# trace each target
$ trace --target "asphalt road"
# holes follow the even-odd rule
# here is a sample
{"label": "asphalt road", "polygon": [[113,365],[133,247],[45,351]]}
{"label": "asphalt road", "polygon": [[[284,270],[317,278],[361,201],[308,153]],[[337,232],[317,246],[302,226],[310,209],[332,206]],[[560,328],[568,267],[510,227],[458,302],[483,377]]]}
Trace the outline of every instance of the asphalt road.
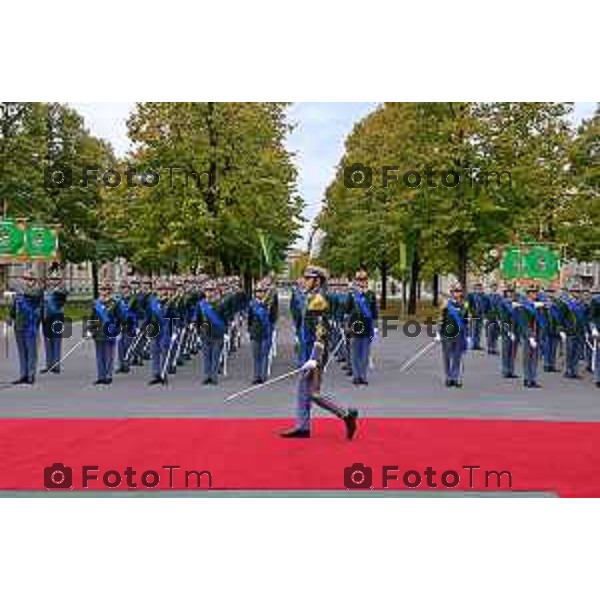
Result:
{"label": "asphalt road", "polygon": [[[600,421],[600,390],[593,385],[590,374],[585,372],[581,380],[567,380],[559,373],[540,373],[541,389],[524,389],[520,379],[506,380],[500,376],[500,357],[471,351],[466,359],[464,388],[458,389],[444,387],[440,346],[436,345],[405,373],[400,372],[400,367],[422,347],[431,341],[424,332],[420,338],[408,338],[400,331],[391,331],[386,338],[377,339],[373,347],[374,367],[370,374],[370,386],[356,388],[333,360],[325,376],[324,391],[332,393],[340,402],[356,406],[364,417],[428,417],[528,419],[572,421]],[[93,342],[87,341],[66,360],[63,373],[59,375],[40,375],[33,386],[13,386],[8,384],[18,373],[16,350],[13,338],[9,337],[9,357],[5,356],[4,339],[0,351],[0,417],[291,417],[293,412],[296,377],[292,377],[228,403],[224,402],[225,397],[251,385],[252,373],[249,342],[245,341],[241,349],[231,357],[228,376],[217,386],[203,386],[198,356],[179,370],[166,387],[146,385],[150,377],[148,362],[127,375],[116,375],[112,386],[94,386],[95,366]],[[273,370],[273,377],[294,369],[290,323],[283,318],[280,327],[278,353]],[[82,338],[77,335],[65,342],[65,353]]]}

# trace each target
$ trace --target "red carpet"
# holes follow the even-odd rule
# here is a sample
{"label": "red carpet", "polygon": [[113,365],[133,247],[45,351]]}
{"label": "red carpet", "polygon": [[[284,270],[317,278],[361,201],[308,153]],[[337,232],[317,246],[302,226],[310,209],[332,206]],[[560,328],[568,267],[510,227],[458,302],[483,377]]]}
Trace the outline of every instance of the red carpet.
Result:
{"label": "red carpet", "polygon": [[[565,496],[600,496],[600,423],[568,423],[441,419],[370,419],[362,421],[357,437],[352,443],[345,440],[340,422],[332,419],[316,419],[312,440],[286,440],[278,438],[277,431],[290,425],[286,420],[266,419],[1,419],[0,424],[0,490],[44,490],[44,467],[59,462],[73,468],[73,488],[82,490],[82,464],[99,466],[98,481],[89,482],[88,489],[105,490],[102,475],[112,469],[122,472],[122,481],[117,490],[129,489],[124,471],[129,465],[137,472],[129,478],[142,489],[141,472],[151,469],[159,472],[160,480],[154,489],[169,490],[169,472],[162,465],[179,465],[180,469],[173,469],[173,488],[185,489],[185,471],[211,471],[213,489],[270,490],[321,490],[344,489],[343,469],[359,461],[373,468],[373,488],[382,489],[382,466],[398,465],[398,481],[390,481],[388,489],[406,489],[401,477],[408,470],[420,471],[423,479],[417,490],[429,490],[424,470],[430,466],[438,473],[430,478],[442,489],[441,477],[442,471],[455,470],[461,475],[456,490],[486,490],[484,471],[511,471],[513,491],[543,491]],[[473,487],[469,486],[469,473],[463,465],[479,465],[481,469],[473,472]],[[497,477],[490,476],[488,490],[497,491]],[[500,489],[509,490],[508,476],[503,476]],[[209,488],[208,475],[201,478],[201,488]],[[188,486],[195,490],[197,477],[191,475]],[[155,483],[151,473],[146,483]]]}

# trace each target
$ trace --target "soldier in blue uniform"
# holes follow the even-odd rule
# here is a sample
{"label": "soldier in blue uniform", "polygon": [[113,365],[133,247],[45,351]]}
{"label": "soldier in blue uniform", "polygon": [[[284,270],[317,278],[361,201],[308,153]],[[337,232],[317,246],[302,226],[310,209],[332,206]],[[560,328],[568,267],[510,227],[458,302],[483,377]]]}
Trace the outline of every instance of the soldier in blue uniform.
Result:
{"label": "soldier in blue uniform", "polygon": [[582,360],[584,360],[586,370],[591,373],[593,372],[592,363],[592,353],[593,345],[591,340],[590,321],[590,314],[592,295],[591,291],[588,287],[582,290],[580,301],[583,312],[584,328],[583,339],[581,340],[582,356]]}
{"label": "soldier in blue uniform", "polygon": [[481,334],[483,327],[483,319],[488,309],[487,304],[487,298],[483,291],[483,285],[480,283],[476,283],[473,291],[467,295],[467,301],[469,309],[471,330],[470,334],[472,338],[473,350],[482,350],[481,341]]}
{"label": "soldier in blue uniform", "polygon": [[577,288],[571,288],[570,293],[561,297],[562,321],[562,332],[565,343],[565,368],[564,377],[572,379],[579,379],[578,366],[582,356],[582,344],[584,339],[585,329],[585,309],[578,299],[578,295],[581,291]]}
{"label": "soldier in blue uniform", "polygon": [[126,373],[130,372],[130,362],[127,357],[127,354],[136,334],[137,328],[137,314],[131,308],[131,303],[132,299],[130,282],[124,277],[120,286],[120,293],[116,296],[115,300],[117,304],[118,319],[121,325],[121,332],[118,341],[118,366],[117,373]]}
{"label": "soldier in blue uniform", "polygon": [[309,357],[302,367],[302,371],[300,375],[296,401],[296,424],[294,428],[283,432],[279,435],[286,438],[309,438],[311,434],[311,408],[314,404],[333,414],[344,422],[347,439],[351,440],[356,433],[358,410],[344,408],[336,404],[332,399],[321,394],[321,386],[324,369],[328,362],[329,338],[329,330],[328,316],[330,309],[328,300],[324,290],[326,281],[325,273],[317,267],[308,267],[304,274],[307,288],[306,307],[302,324],[304,337],[310,351]]}
{"label": "soldier in blue uniform", "polygon": [[600,335],[600,292],[595,290],[592,295],[589,308],[589,317],[590,339],[592,347],[592,363],[593,377],[596,387],[600,388],[600,354],[598,346]]}
{"label": "soldier in blue uniform", "polygon": [[545,372],[557,372],[556,361],[557,353],[560,337],[561,312],[555,297],[555,291],[553,287],[548,286],[540,296],[540,300],[544,302],[545,308],[546,325],[542,330],[541,345],[541,349],[543,360],[543,367]]}
{"label": "soldier in blue uniform", "polygon": [[146,319],[144,325],[150,341],[150,351],[152,377],[148,385],[153,385],[166,382],[162,375],[171,341],[171,329],[167,313],[168,295],[168,284],[164,281],[158,281],[155,289],[156,293],[151,296],[148,303]]}
{"label": "soldier in blue uniform", "polygon": [[492,283],[490,292],[487,297],[486,308],[486,312],[485,316],[487,320],[486,341],[488,355],[498,355],[498,341],[500,332],[499,313],[499,306],[502,300],[502,297],[498,291],[498,284]]}
{"label": "soldier in blue uniform", "polygon": [[10,320],[14,325],[15,337],[18,351],[20,370],[20,377],[12,383],[16,384],[34,384],[37,365],[37,353],[38,333],[40,325],[43,293],[37,284],[37,279],[31,271],[26,271],[23,276],[22,288],[15,296],[10,313]]}
{"label": "soldier in blue uniform", "polygon": [[532,286],[527,289],[527,297],[523,299],[517,311],[519,319],[519,331],[520,337],[523,341],[522,351],[524,386],[528,388],[537,388],[541,387],[537,381],[537,369],[539,358],[539,347],[541,336],[541,332],[544,325],[543,303],[538,300],[538,290],[536,286]]}
{"label": "soldier in blue uniform", "polygon": [[517,310],[519,306],[515,296],[515,291],[513,287],[509,285],[504,292],[504,297],[499,305],[500,323],[501,347],[502,375],[506,378],[516,378],[515,367],[515,360],[518,349],[519,341],[519,336],[518,317]]}
{"label": "soldier in blue uniform", "polygon": [[100,297],[95,300],[92,307],[92,311],[89,321],[89,332],[95,340],[97,377],[96,385],[104,384],[108,385],[112,383],[116,345],[121,326],[118,319],[118,306],[112,295],[112,285],[108,280],[101,284],[99,289]]}
{"label": "soldier in blue uniform", "polygon": [[224,340],[227,329],[227,324],[224,307],[218,296],[216,285],[214,281],[208,281],[204,287],[205,298],[199,301],[197,309],[197,322],[202,342],[204,373],[203,383],[216,385],[221,364]]}
{"label": "soldier in blue uniform", "polygon": [[302,322],[305,306],[306,297],[303,279],[299,279],[296,284],[292,289],[290,303],[290,311],[295,330],[296,339],[295,343],[298,365],[302,365],[306,360],[306,345],[302,337]]}
{"label": "soldier in blue uniform", "polygon": [[138,277],[134,275],[130,280],[131,295],[129,305],[129,312],[133,320],[135,329],[134,330],[135,335],[131,341],[136,343],[133,354],[130,358],[130,366],[141,366],[143,363],[143,358],[145,339],[137,339],[140,329],[146,318],[147,308],[151,293],[151,280],[149,283],[147,277],[144,281],[143,288]]}
{"label": "soldier in blue uniform", "polygon": [[463,290],[460,283],[456,283],[450,289],[450,296],[442,310],[440,327],[437,338],[441,340],[444,369],[446,379],[444,384],[448,387],[462,387],[462,367],[463,355],[467,351],[469,343],[468,336],[469,327],[468,318],[468,307],[464,301]]}
{"label": "soldier in blue uniform", "polygon": [[65,318],[64,309],[67,297],[67,292],[63,284],[63,279],[60,271],[56,270],[51,273],[47,279],[48,287],[44,294],[43,300],[42,329],[44,340],[46,362],[46,366],[40,373],[45,373],[50,372],[54,374],[59,374],[61,369],[60,365],[62,346],[62,340],[65,333]]}
{"label": "soldier in blue uniform", "polygon": [[340,278],[340,280],[330,281],[328,286],[331,309],[331,323],[332,327],[331,336],[331,344],[334,349],[338,347],[336,361],[342,363],[349,360],[349,354],[345,334],[348,302],[348,282]]}
{"label": "soldier in blue uniform", "polygon": [[252,344],[252,349],[254,365],[254,379],[253,384],[259,384],[266,381],[268,374],[268,365],[274,329],[277,318],[277,303],[273,301],[269,301],[265,287],[263,283],[259,283],[256,288],[255,293],[255,299],[251,301],[248,312],[248,328],[249,334]]}
{"label": "soldier in blue uniform", "polygon": [[371,343],[376,333],[376,322],[378,318],[377,303],[375,295],[369,288],[368,274],[365,269],[360,269],[355,276],[355,291],[348,296],[348,302],[346,310],[351,334],[351,344],[352,382],[356,385],[368,385],[367,374]]}

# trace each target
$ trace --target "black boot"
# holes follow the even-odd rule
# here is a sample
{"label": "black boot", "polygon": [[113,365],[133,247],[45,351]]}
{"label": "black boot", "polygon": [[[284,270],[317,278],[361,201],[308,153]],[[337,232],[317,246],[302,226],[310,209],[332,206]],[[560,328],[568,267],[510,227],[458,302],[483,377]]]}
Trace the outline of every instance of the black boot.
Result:
{"label": "black boot", "polygon": [[347,415],[343,418],[346,428],[346,436],[348,440],[352,440],[355,434],[357,427],[357,423],[358,411],[355,409],[349,409]]}
{"label": "black boot", "polygon": [[284,438],[310,438],[310,430],[292,429],[290,430],[284,431],[280,433],[280,436]]}
{"label": "black boot", "polygon": [[160,384],[164,383],[164,382],[163,378],[159,376],[155,376],[152,380],[149,381],[148,385],[153,385]]}
{"label": "black boot", "polygon": [[12,382],[13,385],[17,385],[27,383],[27,377],[25,376],[22,377]]}

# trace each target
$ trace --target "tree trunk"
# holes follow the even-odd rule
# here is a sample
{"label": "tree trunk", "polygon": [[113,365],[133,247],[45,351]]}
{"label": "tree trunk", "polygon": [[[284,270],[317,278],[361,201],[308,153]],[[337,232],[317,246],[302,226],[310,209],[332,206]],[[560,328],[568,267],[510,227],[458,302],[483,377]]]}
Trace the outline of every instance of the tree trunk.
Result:
{"label": "tree trunk", "polygon": [[94,299],[99,297],[99,272],[98,265],[96,261],[92,261],[91,268],[92,266],[93,295]]}
{"label": "tree trunk", "polygon": [[411,268],[410,287],[408,305],[408,315],[415,315],[417,307],[417,290],[419,279],[421,266],[419,254],[417,248],[415,247],[411,264]]}
{"label": "tree trunk", "polygon": [[439,276],[436,272],[433,276],[432,285],[432,303],[434,307],[439,307]]}
{"label": "tree trunk", "polygon": [[407,284],[406,279],[405,277],[402,281],[402,305],[403,313],[406,314],[407,302]]}
{"label": "tree trunk", "polygon": [[459,280],[464,290],[466,290],[467,282],[468,251],[467,245],[464,241],[459,244],[457,248],[457,252],[458,274]]}
{"label": "tree trunk", "polygon": [[243,274],[243,284],[244,290],[246,294],[251,295],[252,293],[252,276],[249,270],[245,270]]}
{"label": "tree trunk", "polygon": [[384,311],[387,307],[387,288],[388,270],[388,266],[387,261],[383,261],[380,266],[381,272],[381,293],[380,308]]}

